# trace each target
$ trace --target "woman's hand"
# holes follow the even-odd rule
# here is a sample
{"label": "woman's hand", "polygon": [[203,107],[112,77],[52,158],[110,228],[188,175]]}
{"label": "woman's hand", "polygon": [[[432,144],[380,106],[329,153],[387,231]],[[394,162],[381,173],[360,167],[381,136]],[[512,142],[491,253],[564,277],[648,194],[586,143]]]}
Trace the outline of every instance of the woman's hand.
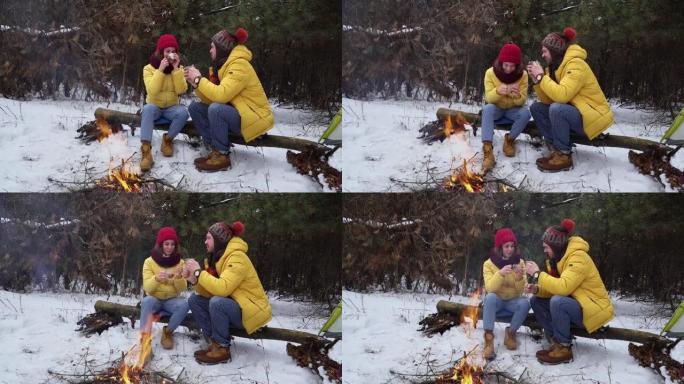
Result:
{"label": "woman's hand", "polygon": [[524,271],[519,265],[516,265],[513,269],[513,270],[515,274],[516,280],[520,280],[523,277]]}
{"label": "woman's hand", "polygon": [[166,271],[159,271],[155,276],[155,280],[160,283],[165,283],[168,281],[169,275]]}
{"label": "woman's hand", "polygon": [[499,273],[503,276],[505,276],[511,273],[513,273],[513,270],[512,265],[507,265],[505,266],[499,270]]}
{"label": "woman's hand", "polygon": [[528,261],[526,262],[525,263],[525,269],[527,274],[531,275],[539,271],[539,268],[535,261]]}
{"label": "woman's hand", "polygon": [[174,56],[175,60],[172,63],[174,69],[178,69],[180,65],[180,55],[177,53],[175,53]]}
{"label": "woman's hand", "polygon": [[508,94],[509,92],[509,86],[505,84],[502,84],[498,86],[496,90],[497,94],[501,95],[503,96]]}
{"label": "woman's hand", "polygon": [[167,58],[163,58],[160,63],[159,68],[159,70],[163,72],[170,64],[168,59]]}
{"label": "woman's hand", "polygon": [[509,86],[509,95],[515,98],[519,97],[520,95],[520,91],[519,86],[518,84],[514,84]]}

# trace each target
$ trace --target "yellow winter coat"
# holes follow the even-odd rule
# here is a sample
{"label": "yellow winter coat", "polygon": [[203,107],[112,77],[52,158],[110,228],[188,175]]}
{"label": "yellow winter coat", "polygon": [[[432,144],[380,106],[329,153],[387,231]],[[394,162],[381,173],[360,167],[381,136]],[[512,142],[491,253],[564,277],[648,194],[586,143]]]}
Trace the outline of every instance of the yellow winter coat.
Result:
{"label": "yellow winter coat", "polygon": [[557,264],[557,268],[560,277],[556,278],[544,272],[540,273],[538,281],[539,288],[538,297],[548,298],[554,295],[569,296],[578,301],[582,309],[584,325],[588,332],[592,333],[610,321],[614,316],[614,310],[607,291],[596,267],[588,253],[589,245],[586,241],[576,235],[569,239],[567,251]]}
{"label": "yellow winter coat", "polygon": [[546,104],[557,103],[571,104],[578,109],[582,117],[584,131],[589,139],[593,139],[614,123],[613,115],[607,100],[593,72],[586,62],[587,54],[583,48],[576,44],[570,44],[559,67],[555,72],[556,83],[550,77],[548,67],[545,71],[547,75],[543,77],[541,82],[533,87],[541,102]]}
{"label": "yellow winter coat", "polygon": [[520,97],[515,98],[510,95],[499,95],[496,90],[503,82],[496,77],[493,67],[491,67],[486,71],[484,80],[485,94],[485,101],[490,104],[493,104],[502,109],[508,109],[525,105],[528,94],[528,76],[526,71],[523,71],[522,77],[518,81],[520,92]]}
{"label": "yellow winter coat", "polygon": [[[488,258],[483,265],[483,273],[485,289],[488,293],[496,293],[502,300],[507,300],[521,296],[526,282],[524,272],[520,279],[516,279],[516,274],[512,273],[505,276],[498,273],[500,269]],[[524,271],[525,265],[522,259],[519,264],[519,267]]]}
{"label": "yellow winter coat", "polygon": [[152,257],[148,257],[144,262],[143,269],[143,288],[147,295],[153,296],[158,299],[163,300],[176,297],[187,288],[187,281],[181,277],[171,279],[165,283],[161,283],[155,280],[155,276],[161,271],[165,271],[169,273],[176,273],[176,268],[179,266],[183,267],[184,263],[182,259],[176,266],[167,268],[162,267],[154,261]]}
{"label": "yellow winter coat", "polygon": [[202,78],[196,90],[196,94],[205,104],[218,103],[224,104],[229,103],[237,109],[241,118],[241,132],[246,143],[265,133],[274,126],[274,118],[266,94],[258,77],[250,62],[253,54],[243,45],[237,45],[231,52],[226,62],[219,71],[218,76],[221,84],[216,85],[206,78]]}
{"label": "yellow winter coat", "polygon": [[180,66],[169,74],[164,74],[164,72],[154,68],[150,63],[143,68],[143,78],[147,94],[146,103],[155,105],[160,108],[167,108],[179,104],[179,96],[187,91],[188,85],[184,77],[184,72],[182,67]]}
{"label": "yellow winter coat", "polygon": [[201,272],[198,282],[195,288],[197,293],[204,297],[209,298],[213,296],[230,297],[238,303],[242,311],[242,321],[245,331],[250,334],[267,324],[272,319],[272,312],[270,304],[255,269],[247,255],[248,244],[240,237],[233,237],[229,242],[223,255],[216,264],[216,270],[219,275],[218,279],[205,271]]}

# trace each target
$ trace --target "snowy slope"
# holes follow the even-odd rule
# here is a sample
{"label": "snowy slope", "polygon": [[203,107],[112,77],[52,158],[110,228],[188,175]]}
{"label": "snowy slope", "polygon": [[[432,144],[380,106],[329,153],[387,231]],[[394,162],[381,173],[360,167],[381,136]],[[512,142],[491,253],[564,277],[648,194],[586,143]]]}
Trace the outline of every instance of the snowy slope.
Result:
{"label": "snowy slope", "polygon": [[[17,101],[0,97],[0,153],[4,154],[0,165],[0,192],[63,192],[65,187],[49,181],[49,177],[66,182],[83,182],[86,166],[91,174],[105,175],[111,160],[116,165],[134,154],[133,163],[137,166],[140,156],[140,130],[136,129],[134,138],[129,132],[121,132],[100,143],[95,142],[87,146],[75,138],[77,129],[85,123],[94,120],[94,112],[99,106],[126,112],[136,112],[138,108],[133,105],[112,104],[65,100],[47,100]],[[185,191],[202,192],[317,192],[324,190],[308,176],[299,175],[286,160],[286,150],[277,148],[257,148],[238,145],[233,148],[231,156],[232,168],[227,172],[201,173],[194,168],[193,160],[200,155],[199,149],[191,146],[184,140],[186,135],[179,135],[174,142],[174,157],[164,158],[159,151],[163,131],[154,131],[153,144],[153,156],[155,164],[151,172],[152,177],[161,178]],[[327,126],[326,122],[313,112],[285,107],[274,107],[276,126],[268,133],[317,141]],[[332,166],[341,169],[340,150],[329,160]]]}
{"label": "snowy slope", "polygon": [[[48,370],[65,374],[82,374],[87,371],[86,366],[94,372],[101,372],[139,340],[139,322],[133,330],[128,319],[124,319],[125,323],[111,328],[100,335],[96,334],[88,338],[76,332],[76,322],[86,315],[94,312],[94,303],[99,300],[135,305],[137,300],[132,298],[99,296],[95,295],[43,293],[21,294],[0,290],[0,384],[33,383],[58,383],[57,377],[49,375]],[[231,347],[232,362],[212,366],[202,366],[194,361],[193,352],[202,346],[199,341],[192,341],[186,328],[180,327],[175,334],[176,345],[173,350],[164,350],[159,344],[162,324],[154,324],[153,357],[150,368],[155,371],[162,371],[175,378],[182,373],[186,383],[229,382],[236,383],[321,383],[320,379],[308,369],[298,367],[293,359],[286,354],[286,342],[269,340],[254,340],[235,338]],[[268,324],[274,327],[294,329],[316,333],[326,320],[313,306],[299,303],[271,299],[273,310],[273,320]],[[331,350],[330,357],[341,363],[341,341]]]}
{"label": "snowy slope", "polygon": [[[456,360],[477,346],[480,354],[483,335],[482,322],[468,336],[463,327],[452,328],[441,335],[435,335],[429,338],[417,331],[419,321],[428,315],[436,312],[435,304],[440,300],[468,303],[468,298],[426,294],[392,293],[377,293],[365,294],[347,291],[343,291],[345,310],[343,319],[346,338],[343,350],[345,361],[343,378],[345,383],[404,383],[421,381],[422,375],[428,375],[448,370]],[[537,362],[535,354],[541,345],[526,334],[527,328],[523,326],[518,333],[519,348],[515,351],[508,351],[503,345],[505,323],[497,323],[494,331],[497,358],[487,366],[487,370],[502,371],[516,378],[521,377],[527,383],[546,383],[563,384],[586,383],[600,384],[617,383],[625,384],[662,383],[663,379],[650,369],[643,368],[627,353],[628,342],[620,341],[577,338],[574,343],[574,362],[555,366],[545,366]],[[611,326],[638,329],[658,333],[668,319],[653,314],[654,310],[646,305],[614,299],[616,318],[610,322]],[[684,361],[684,345],[678,345],[672,356],[679,361]]]}
{"label": "snowy slope", "polygon": [[[464,135],[453,136],[443,142],[427,145],[417,138],[419,129],[427,123],[436,120],[436,109],[443,107],[475,113],[479,112],[480,106],[419,101],[392,101],[388,100],[362,101],[344,98],[343,105],[345,112],[344,129],[345,151],[343,161],[347,169],[352,171],[344,173],[343,186],[345,192],[395,192],[419,189],[427,187],[426,183],[434,179],[440,180],[449,174],[451,167],[462,165],[462,159],[472,160],[473,168],[479,171],[482,160],[480,130],[475,138],[470,130]],[[670,191],[671,187],[664,188],[652,177],[639,174],[637,169],[628,161],[628,149],[577,146],[573,155],[574,169],[554,174],[539,172],[534,161],[544,154],[541,148],[535,148],[528,142],[529,136],[522,134],[517,141],[517,156],[513,158],[505,157],[501,151],[505,131],[495,130],[494,149],[497,165],[490,177],[505,180],[523,190],[538,192],[657,192]],[[658,141],[669,126],[651,124],[654,119],[653,114],[642,111],[629,109],[612,105],[616,122],[607,132],[612,134],[639,137]],[[684,168],[684,152],[680,151],[673,160],[672,164],[680,169]]]}

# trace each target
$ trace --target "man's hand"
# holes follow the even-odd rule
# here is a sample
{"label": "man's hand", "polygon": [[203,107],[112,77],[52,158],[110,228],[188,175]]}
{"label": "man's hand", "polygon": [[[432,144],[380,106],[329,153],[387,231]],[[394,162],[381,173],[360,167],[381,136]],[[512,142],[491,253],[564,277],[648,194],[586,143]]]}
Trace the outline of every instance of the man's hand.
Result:
{"label": "man's hand", "polygon": [[524,293],[528,293],[537,294],[539,290],[538,285],[534,284],[525,284],[524,291]]}
{"label": "man's hand", "polygon": [[198,70],[194,67],[186,67],[185,69],[184,76],[186,80],[187,81],[192,84],[193,84],[195,78],[199,76],[201,77],[201,74],[199,70]]}
{"label": "man's hand", "polygon": [[526,262],[525,263],[525,269],[527,274],[532,275],[536,272],[539,271],[539,268],[535,261],[528,261]]}
{"label": "man's hand", "polygon": [[528,74],[532,79],[536,79],[536,76],[545,72],[539,63],[540,62],[535,61],[531,62],[527,65],[527,70]]}

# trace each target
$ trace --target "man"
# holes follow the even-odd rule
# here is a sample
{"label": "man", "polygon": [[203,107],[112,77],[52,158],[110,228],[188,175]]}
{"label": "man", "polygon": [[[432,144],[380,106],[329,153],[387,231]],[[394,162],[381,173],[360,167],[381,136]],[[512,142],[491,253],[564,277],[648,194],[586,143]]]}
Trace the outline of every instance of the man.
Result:
{"label": "man", "polygon": [[526,271],[537,284],[526,284],[525,291],[536,295],[531,298],[530,303],[537,321],[543,326],[547,341],[551,342],[551,347],[537,352],[536,356],[540,363],[555,364],[571,362],[573,358],[571,343],[572,337],[571,326],[581,327],[592,333],[609,322],[614,316],[613,308],[607,291],[596,267],[588,252],[589,244],[579,236],[572,236],[575,224],[571,219],[564,219],[560,226],[548,227],[542,236],[544,251],[547,256],[546,265],[546,272],[540,272],[536,263],[532,261],[526,262]]}
{"label": "man", "polygon": [[565,28],[563,34],[552,32],[542,40],[542,58],[549,65],[545,71],[538,62],[531,62],[526,68],[534,85],[534,89],[540,101],[531,105],[530,111],[535,122],[550,149],[550,155],[537,159],[536,165],[543,172],[555,172],[572,169],[572,165],[570,133],[592,140],[614,123],[613,114],[593,72],[586,61],[587,52],[575,42],[576,32],[571,28]]}
{"label": "man", "polygon": [[268,323],[272,316],[271,306],[255,269],[246,253],[248,248],[247,244],[241,237],[244,231],[244,226],[240,221],[229,225],[219,221],[209,228],[205,238],[205,244],[208,256],[203,270],[194,259],[187,260],[182,274],[191,284],[195,284],[195,293],[189,298],[188,303],[195,319],[202,330],[205,337],[212,341],[209,348],[196,351],[194,355],[197,362],[204,364],[225,363],[231,359],[230,348],[230,329],[244,329],[249,335]]}

